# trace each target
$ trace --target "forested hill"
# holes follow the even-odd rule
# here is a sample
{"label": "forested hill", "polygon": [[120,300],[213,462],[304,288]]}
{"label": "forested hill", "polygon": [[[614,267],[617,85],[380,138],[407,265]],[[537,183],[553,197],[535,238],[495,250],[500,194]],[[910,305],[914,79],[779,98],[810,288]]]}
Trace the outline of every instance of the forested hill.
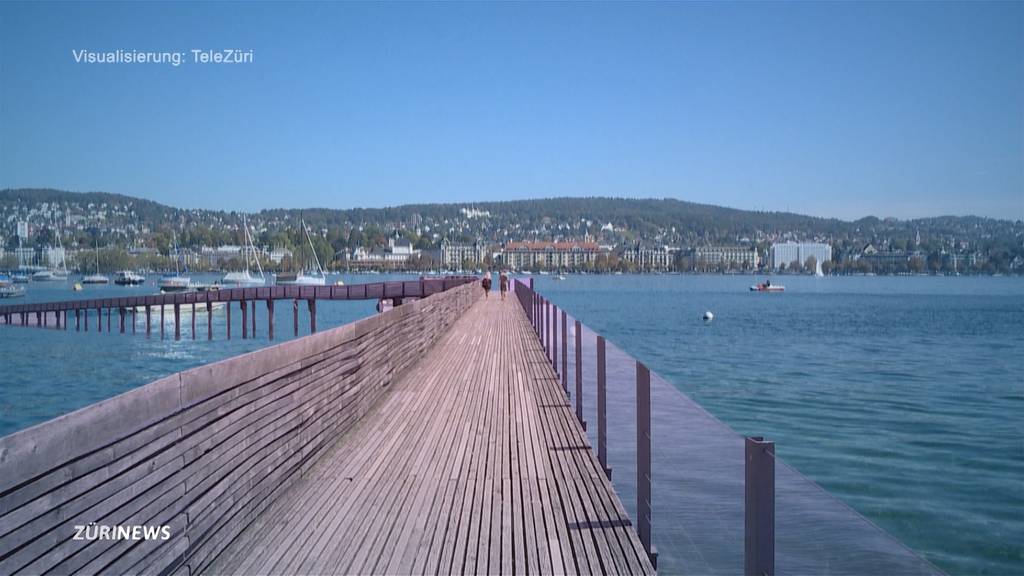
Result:
{"label": "forested hill", "polygon": [[[872,242],[907,246],[921,236],[922,242],[934,246],[967,243],[976,246],[997,244],[1016,253],[1024,239],[1024,223],[969,216],[955,216],[902,220],[867,217],[853,222],[779,212],[748,211],[670,199],[562,198],[454,204],[415,204],[384,208],[328,209],[317,208],[265,210],[249,216],[250,223],[265,232],[296,227],[300,215],[315,230],[344,230],[374,228],[392,233],[410,231],[459,239],[478,238],[498,242],[510,239],[613,236],[622,242],[635,241],[680,245],[818,239],[840,244]],[[234,212],[174,208],[148,200],[100,192],[80,193],[46,189],[0,189],[0,235],[6,238],[13,235],[16,220],[25,219],[40,227],[59,216],[63,224],[70,213],[78,226],[124,226],[132,230],[158,230],[175,229],[188,235],[189,229],[209,229],[213,235],[241,218]]]}

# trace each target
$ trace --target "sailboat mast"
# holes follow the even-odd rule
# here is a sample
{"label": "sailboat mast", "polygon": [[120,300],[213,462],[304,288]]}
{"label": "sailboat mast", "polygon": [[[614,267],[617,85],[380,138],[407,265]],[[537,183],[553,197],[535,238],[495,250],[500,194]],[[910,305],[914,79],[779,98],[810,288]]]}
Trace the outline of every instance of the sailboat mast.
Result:
{"label": "sailboat mast", "polygon": [[325,278],[325,274],[321,265],[318,257],[312,243],[310,235],[308,229],[302,220],[302,225],[304,230],[310,247],[316,263],[317,264],[317,268],[321,276]]}

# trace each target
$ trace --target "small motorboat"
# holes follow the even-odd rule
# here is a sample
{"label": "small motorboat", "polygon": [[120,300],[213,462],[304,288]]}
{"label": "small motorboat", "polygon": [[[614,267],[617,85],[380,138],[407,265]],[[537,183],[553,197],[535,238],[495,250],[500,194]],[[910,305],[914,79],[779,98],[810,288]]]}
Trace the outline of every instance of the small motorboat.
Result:
{"label": "small motorboat", "polygon": [[785,287],[781,285],[772,285],[769,280],[765,282],[750,286],[749,290],[753,292],[785,292]]}
{"label": "small motorboat", "polygon": [[123,271],[118,271],[114,281],[115,284],[121,286],[135,286],[144,284],[146,280],[145,276],[141,275],[129,270],[125,270]]}
{"label": "small motorboat", "polygon": [[21,297],[25,296],[26,291],[25,288],[11,284],[1,287],[0,288],[0,298],[6,299],[7,298],[12,298]]}

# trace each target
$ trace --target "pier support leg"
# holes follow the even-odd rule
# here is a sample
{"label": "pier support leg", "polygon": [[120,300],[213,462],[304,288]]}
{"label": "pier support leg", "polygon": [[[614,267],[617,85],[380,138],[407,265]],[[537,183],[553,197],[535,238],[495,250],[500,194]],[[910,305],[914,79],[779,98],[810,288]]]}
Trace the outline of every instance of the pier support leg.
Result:
{"label": "pier support leg", "polygon": [[174,307],[174,312],[175,334],[175,340],[178,341],[180,340],[181,327],[180,324],[180,304],[175,302]]}
{"label": "pier support leg", "polygon": [[89,311],[87,308],[83,310],[84,320],[84,331],[87,332],[89,331]]}
{"label": "pier support leg", "polygon": [[112,317],[112,308],[107,308],[107,331],[109,334],[112,330],[112,321],[111,323]]}
{"label": "pier support leg", "polygon": [[123,307],[119,307],[119,332],[123,335],[125,332],[125,310]]}
{"label": "pier support leg", "polygon": [[299,304],[297,299],[293,301],[293,318],[294,336],[298,338],[299,332],[299,323],[298,316]]}
{"label": "pier support leg", "polygon": [[274,340],[274,301],[271,297],[266,302],[267,309],[268,323],[268,340]]}
{"label": "pier support leg", "polygon": [[229,300],[225,305],[226,315],[226,336],[227,340],[231,340],[231,304]]}
{"label": "pier support leg", "polygon": [[191,305],[191,334],[192,340],[196,340],[196,306],[194,301]]}
{"label": "pier support leg", "polygon": [[146,326],[146,335],[148,339],[151,335],[151,307],[148,305],[145,306]]}
{"label": "pier support leg", "polygon": [[256,316],[256,299],[251,302],[251,337],[256,339],[256,334],[257,332],[256,327],[257,323]]}
{"label": "pier support leg", "polygon": [[637,461],[637,531],[642,544],[650,557],[652,565],[657,569],[657,554],[653,547],[651,529],[651,415],[650,388],[650,370],[638,360],[636,365]]}
{"label": "pier support leg", "polygon": [[75,310],[76,332],[80,331],[81,327],[80,311],[77,309]]}
{"label": "pier support leg", "polygon": [[212,303],[208,301],[206,304],[207,320],[207,326],[208,340],[212,340],[213,336],[212,319]]}
{"label": "pier support leg", "polygon": [[44,320],[41,312],[36,312],[36,326],[42,328],[44,325],[45,320]]}
{"label": "pier support leg", "polygon": [[245,300],[240,301],[240,306],[242,318],[241,322],[242,324],[242,338],[247,340],[248,336],[248,306]]}
{"label": "pier support leg", "polygon": [[608,467],[607,452],[607,380],[606,347],[604,336],[597,335],[597,356],[596,360],[597,384],[597,407],[598,431],[597,435],[598,447],[598,460],[610,481],[612,470]]}
{"label": "pier support leg", "polygon": [[761,437],[747,437],[745,441],[745,543],[744,572],[745,576],[774,576],[775,483],[775,459],[774,442],[766,441]]}
{"label": "pier support leg", "polygon": [[136,334],[137,328],[137,308],[133,306],[131,310],[132,328],[132,335]]}
{"label": "pier support leg", "polygon": [[309,299],[307,302],[310,318],[310,334],[316,333],[317,329],[316,320],[316,299]]}
{"label": "pier support leg", "polygon": [[581,322],[577,319],[574,324],[575,372],[576,416],[585,431],[588,427],[583,415],[583,396],[582,363],[582,336]]}
{"label": "pier support leg", "polygon": [[165,337],[165,305],[161,303],[160,308],[160,337],[162,341]]}

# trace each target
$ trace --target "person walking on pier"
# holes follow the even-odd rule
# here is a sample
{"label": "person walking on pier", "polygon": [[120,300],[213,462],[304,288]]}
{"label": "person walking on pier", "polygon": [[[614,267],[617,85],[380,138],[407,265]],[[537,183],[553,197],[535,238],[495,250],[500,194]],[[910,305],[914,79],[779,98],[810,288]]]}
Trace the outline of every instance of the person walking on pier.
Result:
{"label": "person walking on pier", "polygon": [[501,300],[505,301],[506,292],[508,291],[509,283],[509,278],[506,271],[502,270],[499,276],[499,284],[500,290]]}
{"label": "person walking on pier", "polygon": [[489,293],[491,290],[492,282],[491,278],[491,274],[488,270],[485,274],[481,282],[481,285],[485,293],[485,297],[489,298]]}

